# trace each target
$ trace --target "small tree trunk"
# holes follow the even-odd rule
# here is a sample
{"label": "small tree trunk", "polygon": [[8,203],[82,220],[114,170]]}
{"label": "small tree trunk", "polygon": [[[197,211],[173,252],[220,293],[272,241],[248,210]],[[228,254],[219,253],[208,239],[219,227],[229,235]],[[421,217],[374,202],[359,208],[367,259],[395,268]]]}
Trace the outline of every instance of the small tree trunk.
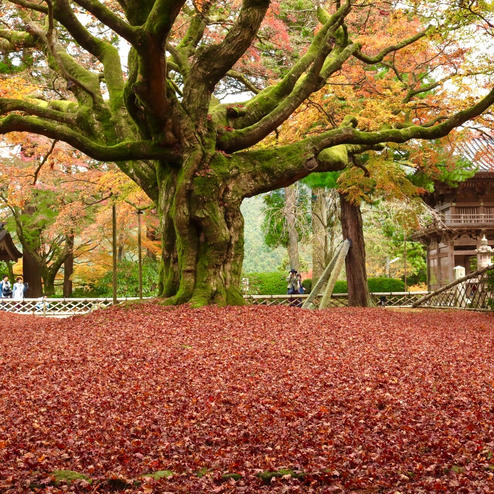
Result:
{"label": "small tree trunk", "polygon": [[343,238],[351,240],[351,245],[345,263],[348,288],[349,306],[357,306],[366,307],[370,305],[370,294],[368,289],[367,280],[365,258],[365,245],[364,241],[362,220],[360,207],[349,202],[346,198],[344,194],[340,194],[341,216],[341,221]]}
{"label": "small tree trunk", "polygon": [[49,296],[53,296],[55,293],[55,277],[56,273],[52,273],[51,271],[48,271],[43,278],[44,286],[44,295]]}
{"label": "small tree trunk", "polygon": [[[159,233],[156,228],[150,227],[151,226],[146,226],[145,233],[145,235],[148,241],[153,242],[159,242]],[[145,256],[149,259],[155,261],[157,257],[154,251],[146,247],[146,251]]]}
{"label": "small tree trunk", "polygon": [[34,298],[42,296],[43,292],[42,281],[42,269],[31,252],[23,244],[23,278],[25,283],[28,282],[28,289],[26,292],[26,297]]}
{"label": "small tree trunk", "polygon": [[326,263],[330,261],[333,257],[335,253],[335,245],[336,241],[337,227],[339,223],[339,192],[335,189],[330,189],[326,191],[327,205],[327,227],[328,241],[329,245],[327,250]]}
{"label": "small tree trunk", "polygon": [[63,297],[67,298],[72,296],[72,292],[73,286],[71,277],[73,273],[74,267],[74,255],[73,251],[74,243],[74,234],[69,234],[66,238],[66,249],[68,253],[66,258],[64,262],[64,270],[63,293]]}
{"label": "small tree trunk", "polygon": [[285,201],[284,214],[286,222],[288,234],[288,256],[291,269],[300,270],[300,261],[298,245],[298,233],[296,227],[297,188],[295,184],[285,188]]}
{"label": "small tree trunk", "polygon": [[312,231],[313,235],[312,240],[312,274],[313,284],[315,284],[322,274],[327,263],[328,247],[327,222],[327,217],[326,192],[324,188],[317,188],[312,189],[313,198],[312,203]]}

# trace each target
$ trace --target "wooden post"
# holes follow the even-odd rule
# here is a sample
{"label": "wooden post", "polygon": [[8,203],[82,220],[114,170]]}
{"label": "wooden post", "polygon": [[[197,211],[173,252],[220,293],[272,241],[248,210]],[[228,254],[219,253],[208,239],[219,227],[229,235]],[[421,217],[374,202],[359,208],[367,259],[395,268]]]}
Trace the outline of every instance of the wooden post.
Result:
{"label": "wooden post", "polygon": [[346,241],[339,253],[333,270],[327,284],[324,295],[319,305],[319,309],[323,309],[328,307],[331,296],[333,292],[334,286],[340,273],[347,254],[349,250],[350,246],[350,241]]}
{"label": "wooden post", "polygon": [[143,213],[143,211],[139,209],[137,210],[138,224],[138,270],[139,292],[139,297],[142,301],[143,295],[142,271],[142,260],[141,237],[141,216]]}
{"label": "wooden post", "polygon": [[113,300],[113,304],[117,304],[117,222],[116,205],[114,199],[112,202],[112,255],[113,265],[112,282]]}
{"label": "wooden post", "polygon": [[323,286],[327,281],[330,276],[342,247],[347,243],[350,245],[350,241],[345,240],[336,250],[334,255],[326,267],[324,271],[319,279],[313,287],[311,293],[302,306],[302,308],[310,308],[313,301],[319,293]]}

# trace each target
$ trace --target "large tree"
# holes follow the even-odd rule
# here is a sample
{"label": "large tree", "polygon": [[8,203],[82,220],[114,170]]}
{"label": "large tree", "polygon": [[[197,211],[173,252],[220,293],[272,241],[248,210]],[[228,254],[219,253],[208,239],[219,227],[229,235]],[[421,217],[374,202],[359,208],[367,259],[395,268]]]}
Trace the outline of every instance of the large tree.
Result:
{"label": "large tree", "polygon": [[[241,5],[213,1],[157,0],[47,0],[43,2],[12,0],[4,5],[0,49],[12,53],[10,60],[24,60],[26,51],[33,52],[32,74],[44,84],[38,94],[23,98],[7,97],[0,99],[0,133],[27,131],[67,142],[96,160],[113,161],[155,201],[162,221],[163,246],[160,294],[171,303],[242,303],[239,287],[243,250],[243,222],[239,207],[244,198],[286,186],[315,171],[330,171],[350,166],[348,156],[387,142],[438,138],[487,110],[494,101],[494,91],[487,86],[484,97],[468,99],[451,113],[451,100],[442,98],[426,120],[416,117],[420,108],[393,111],[389,123],[376,129],[358,121],[351,112],[326,131],[289,144],[251,149],[279,127],[313,93],[322,89],[347,63],[369,68],[384,63],[400,74],[394,58],[399,51],[430,36],[451,57],[449,30],[481,19],[488,30],[491,24],[470,7],[462,18],[459,8],[447,9],[430,1],[399,2],[394,8],[389,2],[362,3],[351,0],[317,9],[319,25],[305,46],[297,16],[286,14],[268,0],[243,0]],[[284,57],[265,40],[277,30],[262,25],[264,18],[297,24],[297,54]],[[244,104],[222,104],[215,91],[232,79],[246,85],[256,95]],[[276,58],[264,79],[248,65],[255,57]],[[397,39],[404,30],[385,31],[397,15],[409,20],[408,37]],[[116,41],[119,37],[130,44],[127,71],[123,70]],[[368,50],[365,35],[380,36],[381,48]],[[425,25],[420,16],[432,16],[431,27]],[[416,81],[420,94],[428,80]],[[256,83],[265,86],[258,93]]]}

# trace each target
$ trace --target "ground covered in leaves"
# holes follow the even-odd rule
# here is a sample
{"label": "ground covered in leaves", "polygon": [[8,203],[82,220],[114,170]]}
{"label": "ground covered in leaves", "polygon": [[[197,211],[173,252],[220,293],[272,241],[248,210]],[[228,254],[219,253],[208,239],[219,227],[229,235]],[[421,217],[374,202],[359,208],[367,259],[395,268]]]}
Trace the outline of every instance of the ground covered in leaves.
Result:
{"label": "ground covered in leaves", "polygon": [[278,307],[211,308],[166,308],[149,304],[128,308],[111,309],[62,321],[0,313],[0,493],[101,492],[164,493],[264,492],[409,493],[493,493],[494,402],[493,397],[493,347],[494,319],[492,315],[454,311],[401,312],[384,309],[338,309],[315,311]]}

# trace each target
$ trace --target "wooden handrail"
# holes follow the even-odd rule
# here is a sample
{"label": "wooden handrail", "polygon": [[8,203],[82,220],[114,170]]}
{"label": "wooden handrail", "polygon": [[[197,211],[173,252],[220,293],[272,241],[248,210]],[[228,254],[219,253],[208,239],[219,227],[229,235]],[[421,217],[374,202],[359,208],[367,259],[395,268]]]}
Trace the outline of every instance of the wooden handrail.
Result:
{"label": "wooden handrail", "polygon": [[441,288],[425,296],[419,300],[412,304],[412,307],[417,307],[431,298],[463,282],[467,281],[480,275],[489,270],[494,270],[494,265],[489,265],[489,266],[468,274],[465,276],[456,280]]}

